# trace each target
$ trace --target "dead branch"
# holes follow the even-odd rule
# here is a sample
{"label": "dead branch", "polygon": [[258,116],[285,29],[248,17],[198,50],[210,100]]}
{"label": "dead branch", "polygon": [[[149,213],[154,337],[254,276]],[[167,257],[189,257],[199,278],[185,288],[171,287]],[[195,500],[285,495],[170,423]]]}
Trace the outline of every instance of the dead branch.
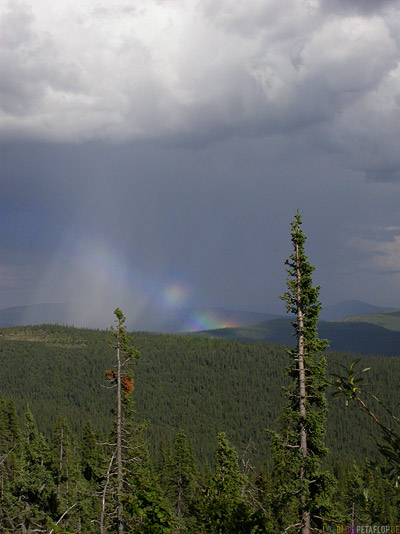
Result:
{"label": "dead branch", "polygon": [[110,474],[112,466],[113,463],[115,458],[116,453],[115,449],[110,460],[109,465],[107,470],[106,479],[103,490],[102,495],[101,507],[100,518],[100,534],[104,534],[105,532],[104,528],[105,510],[105,506],[106,494],[110,479]]}
{"label": "dead branch", "polygon": [[[56,523],[57,526],[67,514],[67,513],[75,507],[77,503],[76,503],[71,506],[64,512]],[[48,534],[53,534],[54,530],[53,527]]]}

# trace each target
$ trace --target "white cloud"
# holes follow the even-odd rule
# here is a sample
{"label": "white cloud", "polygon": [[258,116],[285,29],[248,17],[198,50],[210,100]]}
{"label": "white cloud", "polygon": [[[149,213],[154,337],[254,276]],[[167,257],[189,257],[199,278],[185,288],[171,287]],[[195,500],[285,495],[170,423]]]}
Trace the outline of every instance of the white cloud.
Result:
{"label": "white cloud", "polygon": [[304,47],[301,56],[305,72],[304,77],[308,80],[312,79],[315,84],[321,84],[322,88],[347,96],[345,93],[366,92],[375,87],[378,82],[396,65],[396,58],[397,48],[384,21],[378,17],[374,18],[351,17],[341,19],[327,20],[320,30],[316,30]]}
{"label": "white cloud", "polygon": [[371,229],[371,238],[365,238],[351,239],[349,245],[355,249],[365,254],[363,269],[369,269],[382,274],[391,273],[395,273],[400,274],[400,227],[396,226],[389,226],[387,227],[377,228]]}
{"label": "white cloud", "polygon": [[398,110],[400,101],[397,64],[400,45],[396,29],[400,26],[400,8],[396,5],[373,14],[370,10],[353,10],[348,14],[332,1],[330,11],[316,0],[255,1],[250,3],[230,0],[177,1],[139,0],[128,2],[60,0],[49,5],[42,0],[14,1],[0,5],[1,83],[0,117],[2,138],[35,138],[55,141],[168,139],[174,136],[204,139],[227,135],[257,135],[296,131],[315,126],[314,135],[320,145],[347,153],[354,166],[364,168],[375,176],[369,160],[372,144],[383,159],[399,144]]}

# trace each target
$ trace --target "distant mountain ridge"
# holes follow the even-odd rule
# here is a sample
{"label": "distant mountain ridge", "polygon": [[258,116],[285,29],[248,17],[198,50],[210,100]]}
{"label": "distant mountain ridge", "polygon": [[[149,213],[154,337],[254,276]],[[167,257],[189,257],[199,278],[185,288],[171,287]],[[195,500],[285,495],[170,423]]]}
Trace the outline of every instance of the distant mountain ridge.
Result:
{"label": "distant mountain ridge", "polygon": [[179,310],[173,313],[170,313],[168,317],[158,324],[154,325],[151,331],[163,333],[176,333],[192,330],[194,325],[196,330],[201,329],[202,325],[215,323],[221,328],[250,325],[258,322],[267,321],[284,317],[284,316],[277,314],[237,310],[232,310],[220,307],[200,307],[198,308],[188,308]]}
{"label": "distant mountain ridge", "polygon": [[[170,333],[219,327],[242,326],[278,318],[284,316],[276,314],[238,310],[232,310],[220,307],[204,307],[182,308],[174,310],[153,311],[150,307],[144,309],[138,316],[136,320],[130,320],[128,325],[129,329],[139,331],[147,331],[163,333]],[[36,304],[10,307],[0,310],[0,328],[19,326],[46,324],[73,325],[79,327],[94,327],[90,320],[85,324],[80,315],[74,312],[74,306],[66,303],[42,303]],[[106,328],[110,325],[98,323],[96,328]],[[124,313],[129,317],[129,310],[123,309]]]}
{"label": "distant mountain ridge", "polygon": [[[175,333],[194,332],[195,335],[243,341],[266,341],[274,343],[290,344],[294,342],[293,333],[288,316],[276,314],[238,310],[232,310],[220,307],[204,307],[182,308],[174,310],[161,310],[158,314],[150,307],[141,312],[134,321],[129,321],[128,328],[134,331],[145,331],[163,333]],[[322,320],[319,325],[320,336],[329,339],[331,350],[351,351],[364,354],[400,355],[400,311],[376,306],[356,300],[349,300],[324,308],[321,313]],[[73,325],[80,327],[93,327],[93,318],[89,317],[87,324],[76,314],[77,321],[73,320],[75,311],[73,306],[61,303],[44,303],[27,306],[17,306],[0,310],[0,327],[46,324]],[[108,328],[108,324],[96,324],[95,328]],[[124,310],[127,316],[131,316],[130,310]]]}
{"label": "distant mountain ridge", "polygon": [[[331,350],[359,353],[363,355],[400,355],[400,310],[348,317],[333,321],[320,321],[318,327],[319,336],[329,340],[329,346]],[[234,328],[217,329],[200,332],[193,332],[188,335],[201,336],[239,341],[252,341],[278,343],[288,345],[294,345],[293,329],[289,318],[265,321],[251,325]]]}
{"label": "distant mountain ridge", "polygon": [[364,315],[358,315],[346,317],[339,320],[336,322],[351,323],[366,323],[371,324],[382,327],[386,329],[396,331],[400,331],[400,310],[396,310],[392,311],[386,312],[368,314]]}
{"label": "distant mountain ridge", "polygon": [[320,315],[320,319],[328,321],[340,319],[350,316],[355,316],[378,313],[382,313],[395,310],[397,308],[383,307],[376,306],[365,302],[357,300],[347,300],[336,304],[328,306],[322,308]]}
{"label": "distant mountain ridge", "polygon": [[67,321],[69,313],[69,309],[67,305],[63,303],[39,303],[41,304],[15,306],[5,308],[0,310],[0,327],[2,328],[6,327],[21,326],[30,324],[34,325],[43,324],[68,324]]}

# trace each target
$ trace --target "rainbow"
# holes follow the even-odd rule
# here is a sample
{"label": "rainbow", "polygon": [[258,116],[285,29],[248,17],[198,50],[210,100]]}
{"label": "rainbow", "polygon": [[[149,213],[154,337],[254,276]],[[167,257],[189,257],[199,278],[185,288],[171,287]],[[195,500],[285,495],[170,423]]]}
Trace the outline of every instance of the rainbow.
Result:
{"label": "rainbow", "polygon": [[185,325],[185,331],[195,331],[215,329],[240,326],[235,321],[231,320],[227,320],[226,317],[223,317],[222,313],[217,310],[212,309],[210,310],[204,310],[192,312],[192,313]]}
{"label": "rainbow", "polygon": [[112,243],[98,235],[78,235],[71,232],[66,233],[57,253],[43,276],[42,281],[38,289],[37,301],[62,300],[67,293],[69,303],[74,305],[74,318],[84,324],[108,324],[112,316],[112,310],[117,306],[127,313],[130,324],[134,324],[144,316],[155,317],[157,321],[171,314],[181,319],[181,331],[196,331],[237,326],[234,320],[227,319],[226,314],[216,309],[197,309],[193,307],[195,287],[181,272],[166,276],[151,275],[138,268],[126,257],[116,250]]}

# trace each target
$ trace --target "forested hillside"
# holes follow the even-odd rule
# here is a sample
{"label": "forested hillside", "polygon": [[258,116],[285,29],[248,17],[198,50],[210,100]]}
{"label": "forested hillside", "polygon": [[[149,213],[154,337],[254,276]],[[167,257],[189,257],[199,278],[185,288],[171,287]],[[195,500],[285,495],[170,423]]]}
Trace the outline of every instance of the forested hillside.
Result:
{"label": "forested hillside", "polygon": [[[142,353],[134,369],[135,381],[134,397],[137,421],[149,421],[148,434],[153,448],[162,440],[172,440],[178,428],[183,428],[192,441],[197,455],[203,460],[213,458],[216,434],[225,430],[234,444],[241,450],[251,438],[256,447],[256,461],[260,466],[265,459],[268,442],[265,429],[274,427],[283,403],[282,385],[286,382],[284,370],[289,360],[284,346],[267,343],[250,343],[212,339],[141,333],[133,333],[134,346]],[[113,355],[106,342],[109,332],[50,325],[2,329],[0,339],[0,391],[5,398],[15,398],[19,414],[29,405],[42,431],[49,436],[59,412],[63,413],[74,431],[80,434],[87,420],[91,421],[94,427],[103,432],[110,430],[113,392],[107,389],[104,371],[113,367]],[[343,411],[343,405],[338,402],[330,405],[327,440],[333,459],[357,458],[360,454],[372,457],[376,454],[373,424],[359,419],[358,413],[354,410]],[[364,358],[364,365],[372,367],[369,379],[373,390],[394,409],[399,409],[398,385],[400,381],[400,358],[370,356]],[[347,364],[356,356],[342,353],[327,352],[328,370],[335,371],[338,362]]]}
{"label": "forested hillside", "polygon": [[375,313],[364,315],[357,315],[346,317],[340,320],[340,322],[344,322],[359,323],[361,322],[370,324],[380,326],[386,329],[391,330],[398,332],[400,331],[400,310],[396,310],[392,311]]}
{"label": "forested hillside", "polygon": [[[121,490],[125,532],[162,533],[269,533],[282,532],[286,524],[296,520],[296,507],[289,507],[282,494],[286,470],[280,470],[266,429],[277,428],[275,421],[283,405],[282,384],[286,382],[284,370],[288,357],[284,347],[265,343],[248,343],[201,338],[135,333],[132,340],[141,353],[134,371],[134,414],[131,396],[124,396],[126,434],[123,457],[123,489],[119,490],[110,461],[115,435],[112,429],[115,418],[115,389],[107,389],[104,371],[114,369],[115,355],[107,344],[108,332],[45,325],[36,327],[3,329],[0,336],[1,390],[8,403],[0,399],[0,476],[2,483],[0,498],[0,525],[4,533],[88,534],[117,532],[113,503]],[[355,522],[393,524],[399,521],[398,508],[399,498],[391,482],[380,473],[383,457],[376,467],[365,459],[377,459],[377,426],[357,410],[344,407],[344,402],[330,403],[327,425],[327,442],[332,452],[325,463],[334,469],[326,475],[329,486],[324,491],[327,517],[343,525]],[[364,357],[363,365],[373,366],[369,376],[374,391],[399,414],[398,386],[400,377],[400,358]],[[348,365],[353,355],[327,352],[328,368],[338,370],[336,363]],[[380,406],[372,406],[383,422],[388,420]],[[45,433],[47,440],[38,432],[35,420]],[[148,420],[147,430],[140,428],[142,420]],[[20,425],[12,398],[17,402]]]}
{"label": "forested hillside", "polygon": [[[320,321],[318,328],[319,334],[324,338],[328,339],[332,350],[357,353],[365,355],[400,355],[400,333],[398,321],[398,312],[392,312],[369,317],[368,315],[334,321]],[[288,344],[294,344],[293,332],[290,319],[274,319],[247,326],[207,330],[184,335],[191,335],[243,341],[252,341]]]}
{"label": "forested hillside", "polygon": [[[118,308],[114,311],[115,321],[109,332],[48,325],[1,329],[0,336],[0,527],[4,533],[83,534],[132,533],[241,534],[301,532],[305,534],[330,532],[335,524],[341,532],[360,523],[392,525],[399,521],[400,435],[398,430],[400,363],[399,356],[364,356],[360,369],[353,355],[326,351],[328,340],[319,337],[319,288],[312,285],[313,268],[305,253],[301,217],[298,211],[291,223],[293,252],[287,261],[287,290],[282,297],[288,312],[294,316],[295,346],[289,349],[277,344],[248,342],[201,337],[136,333],[127,335],[124,313]],[[364,374],[369,372],[370,384],[366,384]],[[354,323],[342,323],[354,331]]]}

